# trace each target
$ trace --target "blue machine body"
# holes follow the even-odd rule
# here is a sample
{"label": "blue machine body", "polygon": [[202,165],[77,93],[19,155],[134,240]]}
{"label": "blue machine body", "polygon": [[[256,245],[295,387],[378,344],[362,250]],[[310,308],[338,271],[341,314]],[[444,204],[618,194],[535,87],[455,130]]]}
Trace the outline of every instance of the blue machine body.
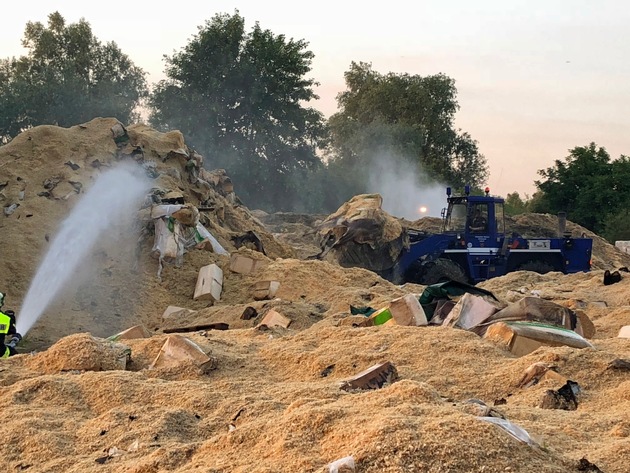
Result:
{"label": "blue machine body", "polygon": [[525,238],[515,233],[506,236],[504,212],[504,199],[488,195],[476,196],[469,195],[451,196],[447,189],[448,207],[443,210],[443,232],[438,234],[429,234],[420,231],[410,230],[408,247],[404,249],[395,266],[382,275],[388,279],[398,283],[415,282],[426,284],[437,282],[423,279],[432,264],[447,262],[451,268],[460,268],[468,282],[475,283],[515,271],[525,269],[539,272],[558,271],[566,274],[591,270],[592,239],[583,237],[576,238],[564,231],[565,218],[559,216],[558,237]]}

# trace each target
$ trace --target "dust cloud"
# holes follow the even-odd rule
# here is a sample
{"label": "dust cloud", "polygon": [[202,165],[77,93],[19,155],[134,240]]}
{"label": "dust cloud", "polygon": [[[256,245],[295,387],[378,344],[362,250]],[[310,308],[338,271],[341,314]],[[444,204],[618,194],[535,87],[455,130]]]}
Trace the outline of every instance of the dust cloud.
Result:
{"label": "dust cloud", "polygon": [[401,157],[390,153],[379,153],[370,160],[368,176],[367,193],[379,193],[383,198],[383,210],[397,217],[401,217],[411,220],[416,220],[425,216],[439,217],[442,210],[446,205],[446,185],[434,181],[416,165]]}

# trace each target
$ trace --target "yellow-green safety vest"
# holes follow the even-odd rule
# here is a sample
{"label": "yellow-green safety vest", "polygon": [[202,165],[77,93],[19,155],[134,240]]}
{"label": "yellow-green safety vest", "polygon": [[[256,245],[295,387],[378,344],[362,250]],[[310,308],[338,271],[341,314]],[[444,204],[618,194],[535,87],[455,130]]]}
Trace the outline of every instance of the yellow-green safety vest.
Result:
{"label": "yellow-green safety vest", "polygon": [[[7,315],[0,311],[0,334],[7,335],[11,324],[11,318]],[[5,347],[5,351],[0,357],[1,358],[8,358],[10,354],[9,347]]]}

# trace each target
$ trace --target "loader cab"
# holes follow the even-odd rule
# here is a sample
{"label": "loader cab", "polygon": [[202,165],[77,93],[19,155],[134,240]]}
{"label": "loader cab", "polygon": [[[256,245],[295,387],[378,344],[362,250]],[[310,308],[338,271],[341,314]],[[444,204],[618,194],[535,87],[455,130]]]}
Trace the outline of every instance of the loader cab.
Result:
{"label": "loader cab", "polygon": [[504,204],[504,199],[489,195],[489,188],[484,196],[473,196],[468,194],[461,196],[452,196],[447,192],[448,206],[445,213],[444,226],[444,233],[454,234],[468,247],[496,247],[502,244],[505,233]]}

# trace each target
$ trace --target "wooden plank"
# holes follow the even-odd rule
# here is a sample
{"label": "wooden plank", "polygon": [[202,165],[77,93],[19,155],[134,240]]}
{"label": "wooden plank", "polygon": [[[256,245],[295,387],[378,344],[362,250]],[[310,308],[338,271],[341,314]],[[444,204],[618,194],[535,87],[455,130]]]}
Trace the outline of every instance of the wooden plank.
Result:
{"label": "wooden plank", "polygon": [[229,324],[220,322],[216,323],[203,324],[181,327],[163,329],[163,333],[181,333],[198,331],[203,330],[229,330]]}

